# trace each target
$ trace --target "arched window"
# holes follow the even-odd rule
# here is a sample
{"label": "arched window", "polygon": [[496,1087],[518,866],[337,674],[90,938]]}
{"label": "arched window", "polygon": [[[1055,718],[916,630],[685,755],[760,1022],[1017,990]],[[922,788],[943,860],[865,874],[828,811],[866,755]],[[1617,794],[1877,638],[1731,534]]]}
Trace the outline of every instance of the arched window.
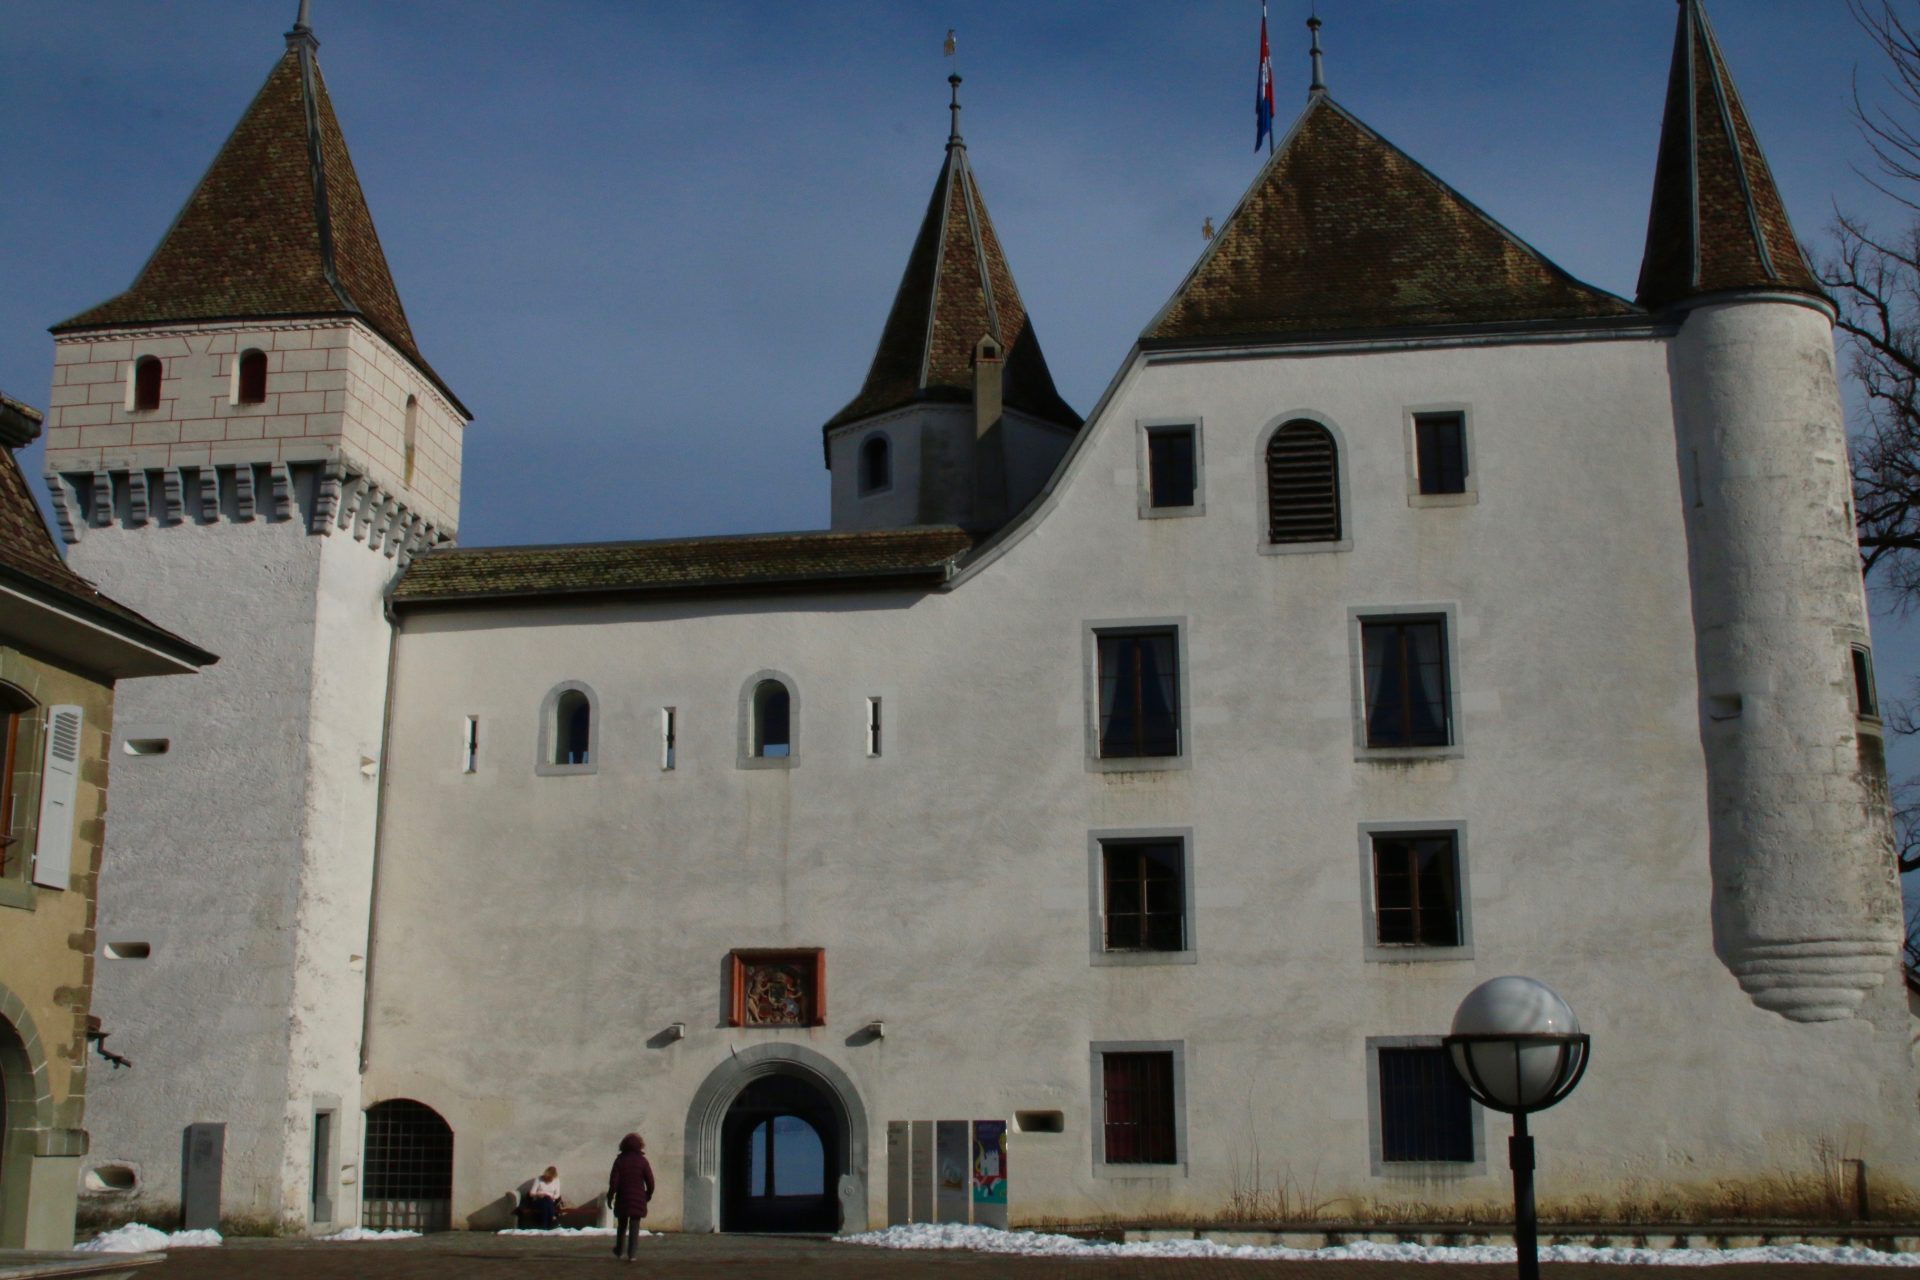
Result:
{"label": "arched window", "polygon": [[145,411],[158,409],[160,402],[163,369],[160,360],[150,355],[136,360],[134,368],[134,393],[132,409]]}
{"label": "arched window", "polygon": [[402,1229],[429,1232],[449,1230],[454,1137],[451,1127],[434,1109],[411,1099],[395,1099],[375,1104],[366,1110],[364,1134],[364,1186],[362,1194],[362,1225],[370,1229]]}
{"label": "arched window", "polygon": [[776,679],[765,679],[756,686],[753,697],[753,756],[761,758],[788,757],[791,752],[791,701],[788,688]]}
{"label": "arched window", "polygon": [[876,433],[865,440],[861,447],[859,465],[859,492],[863,495],[888,489],[891,484],[890,442],[885,435]]}
{"label": "arched window", "polygon": [[596,771],[595,751],[597,746],[594,722],[598,702],[590,687],[577,681],[569,681],[556,686],[548,692],[542,704],[539,725],[539,746],[535,772],[543,774],[566,773],[590,773]]}
{"label": "arched window", "polygon": [[241,404],[259,404],[265,402],[267,386],[267,356],[263,351],[251,349],[242,353],[239,359],[237,387],[237,402]]}
{"label": "arched window", "polygon": [[1344,535],[1339,478],[1338,448],[1331,432],[1321,424],[1307,419],[1294,419],[1273,432],[1268,441],[1265,460],[1267,495],[1267,539],[1270,544],[1324,543],[1339,542]]}
{"label": "arched window", "polygon": [[403,483],[411,485],[415,470],[418,411],[417,397],[410,394],[407,399],[405,407],[403,445]]}

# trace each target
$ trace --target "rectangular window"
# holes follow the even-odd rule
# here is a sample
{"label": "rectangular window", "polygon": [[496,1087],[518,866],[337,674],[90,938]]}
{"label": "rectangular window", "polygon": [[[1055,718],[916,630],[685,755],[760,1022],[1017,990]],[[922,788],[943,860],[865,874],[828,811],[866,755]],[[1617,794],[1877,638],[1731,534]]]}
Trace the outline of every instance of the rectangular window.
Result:
{"label": "rectangular window", "polygon": [[1155,509],[1192,507],[1195,503],[1198,471],[1195,429],[1191,426],[1148,427],[1146,437],[1148,461],[1148,506]]}
{"label": "rectangular window", "polygon": [[1366,747],[1373,748],[1408,748],[1448,746],[1453,741],[1444,617],[1396,616],[1361,620]]}
{"label": "rectangular window", "polygon": [[677,766],[677,717],[676,708],[670,706],[662,708],[661,717],[662,751],[660,768],[664,771],[673,771]]}
{"label": "rectangular window", "polygon": [[478,718],[472,715],[465,717],[463,739],[463,772],[469,774],[475,773],[477,769],[477,758],[479,743]]}
{"label": "rectangular window", "polygon": [[1378,1048],[1379,1108],[1381,1158],[1384,1163],[1436,1162],[1469,1163],[1475,1160],[1471,1097],[1448,1062],[1444,1047]]}
{"label": "rectangular window", "polygon": [[1182,752],[1177,632],[1172,629],[1097,633],[1098,754],[1103,758],[1177,757]]}
{"label": "rectangular window", "polygon": [[1462,943],[1459,861],[1456,833],[1449,831],[1409,833],[1376,832],[1372,835],[1376,942],[1384,946],[1456,947]]}
{"label": "rectangular window", "polygon": [[1418,488],[1421,495],[1465,493],[1468,468],[1464,414],[1456,412],[1415,414],[1414,419]]}
{"label": "rectangular window", "polygon": [[1178,1163],[1172,1052],[1109,1052],[1102,1055],[1103,1111],[1103,1151],[1106,1164],[1149,1165]]}
{"label": "rectangular window", "polygon": [[1103,948],[1108,951],[1182,951],[1187,949],[1184,850],[1179,840],[1127,840],[1102,843]]}
{"label": "rectangular window", "polygon": [[1851,647],[1851,665],[1857,715],[1864,718],[1878,718],[1877,694],[1870,650],[1864,646],[1856,645]]}

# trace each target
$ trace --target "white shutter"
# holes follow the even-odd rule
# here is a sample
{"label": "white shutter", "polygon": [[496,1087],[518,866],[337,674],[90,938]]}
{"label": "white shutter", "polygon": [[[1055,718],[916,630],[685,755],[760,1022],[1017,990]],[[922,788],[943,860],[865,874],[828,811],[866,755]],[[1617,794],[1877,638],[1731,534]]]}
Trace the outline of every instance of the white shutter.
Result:
{"label": "white shutter", "polygon": [[62,705],[48,707],[46,745],[41,782],[42,789],[33,875],[35,884],[64,890],[69,887],[75,826],[74,815],[82,740],[83,712],[79,706]]}

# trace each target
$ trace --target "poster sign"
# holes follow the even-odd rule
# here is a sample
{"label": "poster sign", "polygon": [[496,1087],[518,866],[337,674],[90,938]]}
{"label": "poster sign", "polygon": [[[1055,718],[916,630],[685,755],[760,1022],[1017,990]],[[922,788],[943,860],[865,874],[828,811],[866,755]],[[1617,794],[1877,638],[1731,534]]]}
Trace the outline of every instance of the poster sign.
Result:
{"label": "poster sign", "polygon": [[1008,1186],[1007,1175],[1006,1122],[998,1120],[976,1120],[973,1125],[973,1184],[974,1220],[977,1224],[1005,1227],[1007,1220]]}

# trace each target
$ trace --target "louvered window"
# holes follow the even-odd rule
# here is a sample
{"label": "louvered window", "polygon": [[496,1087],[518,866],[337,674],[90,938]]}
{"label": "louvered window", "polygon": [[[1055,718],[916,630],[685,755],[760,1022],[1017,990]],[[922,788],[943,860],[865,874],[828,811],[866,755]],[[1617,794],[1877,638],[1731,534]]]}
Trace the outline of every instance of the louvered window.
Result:
{"label": "louvered window", "polygon": [[1344,536],[1336,443],[1328,429],[1310,420],[1291,420],[1273,433],[1266,451],[1269,544],[1337,542]]}
{"label": "louvered window", "polygon": [[41,805],[36,833],[33,879],[36,884],[62,890],[69,888],[75,824],[75,808],[82,744],[83,712],[79,706],[52,706],[47,709],[48,726],[41,784]]}

